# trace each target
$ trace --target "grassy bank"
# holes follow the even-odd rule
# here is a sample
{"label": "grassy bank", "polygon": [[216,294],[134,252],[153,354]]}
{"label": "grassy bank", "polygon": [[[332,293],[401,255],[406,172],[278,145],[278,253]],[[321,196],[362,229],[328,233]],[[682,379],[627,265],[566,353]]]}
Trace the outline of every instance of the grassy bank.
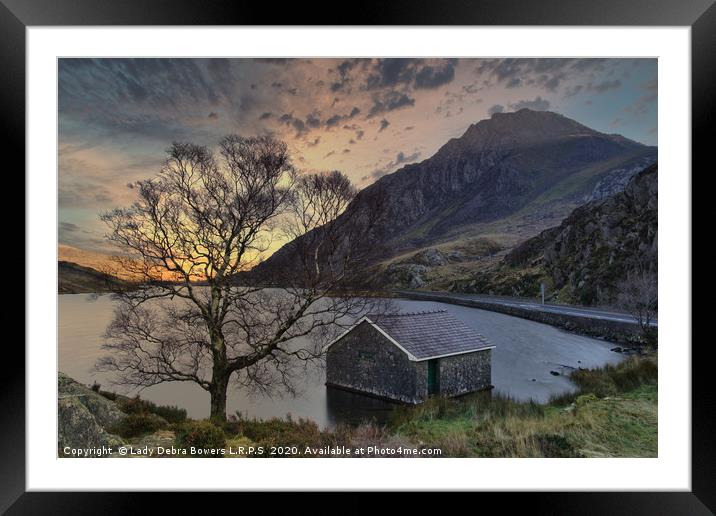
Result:
{"label": "grassy bank", "polygon": [[418,407],[404,410],[404,415],[396,421],[395,433],[443,448],[443,455],[462,457],[653,457],[657,455],[657,357],[653,355],[648,357],[631,357],[621,364],[600,369],[575,371],[571,377],[578,387],[577,392],[554,398],[547,404],[521,403],[505,398],[474,395],[455,400],[434,399]]}
{"label": "grassy bank", "polygon": [[[296,456],[290,447],[297,447],[299,457],[307,447],[317,448],[329,446],[374,447],[440,448],[444,457],[657,457],[657,355],[633,356],[618,365],[591,370],[577,370],[571,376],[578,388],[576,392],[553,398],[548,404],[517,402],[512,399],[480,393],[455,399],[435,398],[418,406],[397,408],[390,423],[384,426],[366,423],[357,427],[341,426],[332,430],[322,430],[312,421],[290,419],[249,420],[233,417],[219,428],[206,421],[185,420],[175,407],[166,409],[136,402],[121,404],[133,415],[132,424],[115,430],[138,446],[158,442],[164,445],[216,448],[248,446],[265,449],[261,456]],[[170,419],[158,428],[155,414]],[[288,449],[288,453],[267,454],[273,448]],[[141,421],[146,421],[147,426],[142,432]]]}

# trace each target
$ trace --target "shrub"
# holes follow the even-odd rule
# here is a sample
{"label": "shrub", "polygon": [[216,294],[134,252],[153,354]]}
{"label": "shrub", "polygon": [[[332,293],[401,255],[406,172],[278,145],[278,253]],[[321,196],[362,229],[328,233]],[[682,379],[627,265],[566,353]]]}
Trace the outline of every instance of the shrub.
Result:
{"label": "shrub", "polygon": [[209,421],[198,421],[181,424],[176,426],[176,433],[175,444],[181,448],[187,449],[190,454],[194,456],[211,457],[219,457],[223,456],[222,449],[226,448],[226,437],[223,430]]}
{"label": "shrub", "polygon": [[533,437],[540,452],[542,457],[567,458],[581,457],[582,455],[566,437],[556,434],[538,434]]}
{"label": "shrub", "polygon": [[233,433],[242,435],[267,450],[273,447],[289,448],[295,445],[301,449],[307,446],[319,447],[330,443],[330,436],[321,432],[317,424],[312,421],[300,418],[296,421],[289,418],[285,419],[273,418],[265,421],[255,420],[241,420],[227,425],[226,429]]}
{"label": "shrub", "polygon": [[179,423],[186,420],[187,414],[186,410],[173,406],[159,406],[149,401],[140,398],[137,396],[133,398],[119,398],[116,400],[120,409],[127,414],[154,414],[164,419],[170,423]]}
{"label": "shrub", "polygon": [[577,408],[581,408],[588,404],[598,400],[597,396],[591,392],[587,394],[581,395],[576,398],[575,403]]}
{"label": "shrub", "polygon": [[636,356],[631,356],[620,364],[614,365],[608,365],[601,369],[573,371],[571,378],[578,386],[582,394],[591,393],[599,397],[609,396],[634,389],[642,385],[656,383],[658,376],[658,366],[655,358],[649,357],[644,358]]}
{"label": "shrub", "polygon": [[579,395],[579,391],[572,391],[550,396],[548,403],[553,406],[567,406],[575,402]]}
{"label": "shrub", "polygon": [[116,401],[118,397],[117,393],[107,391],[99,390],[98,393],[102,396],[111,401]]}
{"label": "shrub", "polygon": [[183,409],[176,406],[154,406],[151,410],[151,412],[163,418],[170,423],[179,423],[185,421],[187,417],[187,411]]}
{"label": "shrub", "polygon": [[144,434],[151,433],[168,426],[165,420],[152,414],[129,414],[119,422],[109,428],[109,432],[126,438],[136,437]]}

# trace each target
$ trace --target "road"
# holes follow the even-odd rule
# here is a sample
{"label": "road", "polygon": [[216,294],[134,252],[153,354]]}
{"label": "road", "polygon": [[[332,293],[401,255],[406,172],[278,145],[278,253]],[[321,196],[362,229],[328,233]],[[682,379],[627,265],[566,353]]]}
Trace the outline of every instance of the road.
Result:
{"label": "road", "polygon": [[[451,299],[459,300],[476,301],[481,303],[515,307],[540,312],[547,312],[595,319],[630,323],[636,325],[636,319],[627,313],[611,310],[595,308],[547,303],[543,305],[530,299],[473,294],[415,291],[400,290],[395,292],[399,295],[406,295],[413,299],[424,297],[436,300],[440,298],[447,301]],[[658,328],[658,320],[653,320],[650,325]]]}

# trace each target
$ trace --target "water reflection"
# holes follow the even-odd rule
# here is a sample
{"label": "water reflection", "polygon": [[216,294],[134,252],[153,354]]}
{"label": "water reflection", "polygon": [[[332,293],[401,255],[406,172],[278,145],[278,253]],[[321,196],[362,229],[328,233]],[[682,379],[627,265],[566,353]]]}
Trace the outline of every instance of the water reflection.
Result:
{"label": "water reflection", "polygon": [[363,422],[372,422],[381,425],[386,424],[389,420],[393,411],[399,404],[364,395],[358,394],[334,387],[326,387],[326,409],[329,425],[334,426],[341,423],[353,425],[357,425]]}

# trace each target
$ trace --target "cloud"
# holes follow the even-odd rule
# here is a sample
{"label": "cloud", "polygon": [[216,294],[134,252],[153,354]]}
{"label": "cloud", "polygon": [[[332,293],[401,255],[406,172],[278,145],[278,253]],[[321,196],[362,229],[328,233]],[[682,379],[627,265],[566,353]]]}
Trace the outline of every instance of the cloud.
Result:
{"label": "cloud", "polygon": [[415,89],[433,89],[453,81],[455,76],[455,67],[458,61],[454,59],[421,59],[399,58],[388,58],[372,60],[365,82],[365,86],[368,90],[381,89],[393,89],[397,87],[411,87]]}
{"label": "cloud", "polygon": [[509,106],[512,110],[517,111],[525,108],[540,111],[544,111],[549,110],[551,105],[550,102],[540,96],[539,96],[532,100],[522,100],[515,103],[511,103]]}
{"label": "cloud", "polygon": [[597,93],[603,93],[609,90],[619,88],[622,84],[620,80],[616,79],[617,80],[607,80],[597,84],[588,83],[586,90],[593,91]]}
{"label": "cloud", "polygon": [[362,59],[348,59],[340,62],[335,69],[339,75],[338,79],[330,83],[329,89],[333,92],[346,91],[348,90],[352,80],[350,74],[350,72],[362,62],[366,61]]}
{"label": "cloud", "polygon": [[347,114],[336,114],[327,119],[325,122],[326,127],[331,128],[335,127],[343,122],[354,118],[360,113],[360,109],[357,107],[353,107],[351,111]]}
{"label": "cloud", "polygon": [[65,222],[59,222],[59,227],[60,231],[69,232],[76,232],[80,230],[79,226],[73,223]]}
{"label": "cloud", "polygon": [[[397,153],[394,159],[390,160],[387,164],[373,171],[370,175],[373,179],[377,179],[397,169],[401,165],[412,163],[418,160],[421,155],[421,152],[416,151],[407,156],[403,151]],[[362,179],[367,180],[367,176]]]}
{"label": "cloud", "polygon": [[[418,148],[426,155],[472,122],[498,109],[566,109],[563,96],[570,92],[581,95],[570,106],[584,114],[584,124],[593,125],[601,112],[624,120],[625,136],[642,140],[656,121],[656,81],[645,83],[657,74],[656,60],[642,60],[638,67],[630,66],[633,60],[603,59],[310,59],[59,59],[59,145],[89,148],[61,154],[59,195],[61,219],[91,229],[98,210],[130,204],[136,193],[125,184],[157,174],[170,141],[190,141],[213,147],[221,137],[234,132],[245,136],[270,134],[287,142],[304,168],[321,169],[333,160],[344,160],[347,173],[357,179],[390,162],[401,162],[396,149],[405,148],[403,158],[409,158]],[[592,109],[584,109],[584,100],[593,99]],[[323,156],[333,149],[336,154],[323,161]],[[353,151],[342,156],[343,148]],[[449,124],[444,118],[453,115]]]}
{"label": "cloud", "polygon": [[505,108],[502,104],[496,104],[494,105],[488,109],[488,115],[492,116],[492,115],[496,113],[500,113],[504,112]]}
{"label": "cloud", "polygon": [[317,114],[316,113],[312,113],[307,116],[305,121],[307,126],[311,128],[317,128],[321,126],[321,121]]}
{"label": "cloud", "polygon": [[421,154],[420,152],[415,152],[412,154],[406,156],[404,152],[400,151],[396,156],[394,164],[396,166],[405,163],[409,163],[417,160]]}
{"label": "cloud", "polygon": [[509,58],[507,59],[492,59],[480,60],[475,70],[478,75],[491,79],[507,88],[513,88],[525,86],[533,86],[554,93],[565,82],[580,77],[589,76],[607,69],[607,60],[600,58],[572,59],[558,58]]}
{"label": "cloud", "polygon": [[370,118],[380,114],[408,107],[411,107],[415,105],[415,99],[410,97],[404,93],[391,90],[381,95],[373,95],[373,105],[370,110],[367,117]]}
{"label": "cloud", "polygon": [[416,63],[414,59],[399,58],[377,59],[371,71],[366,80],[366,85],[368,89],[391,87],[391,88],[400,84],[409,84],[414,80],[416,73]]}
{"label": "cloud", "polygon": [[447,62],[438,67],[428,66],[423,67],[416,75],[414,87],[417,89],[434,89],[445,84],[452,82],[455,76],[455,66],[454,62]]}
{"label": "cloud", "polygon": [[647,113],[650,107],[658,98],[658,86],[657,79],[653,78],[652,80],[646,82],[642,87],[642,89],[645,93],[640,96],[631,104],[625,107],[623,111],[634,116],[641,116]]}
{"label": "cloud", "polygon": [[472,84],[464,85],[462,88],[463,91],[468,94],[475,94],[482,89],[475,83],[470,83]]}
{"label": "cloud", "polygon": [[292,60],[288,58],[254,58],[255,62],[263,64],[284,65],[289,64]]}
{"label": "cloud", "polygon": [[69,184],[65,184],[58,186],[58,207],[95,207],[109,204],[114,202],[114,197],[108,188],[99,184],[87,182],[74,181]]}

